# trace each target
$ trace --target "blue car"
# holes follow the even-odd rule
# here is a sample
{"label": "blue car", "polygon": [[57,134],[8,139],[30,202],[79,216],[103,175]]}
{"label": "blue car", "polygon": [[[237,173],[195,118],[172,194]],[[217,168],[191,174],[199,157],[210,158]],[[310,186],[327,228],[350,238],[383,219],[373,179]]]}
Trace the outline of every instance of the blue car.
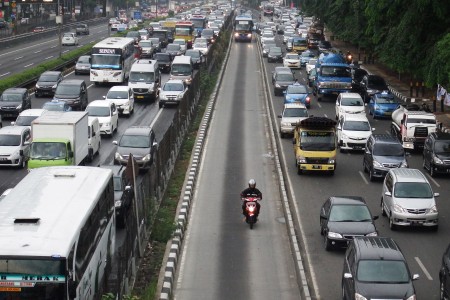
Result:
{"label": "blue car", "polygon": [[395,99],[394,95],[386,91],[385,92],[374,94],[369,101],[369,114],[373,116],[373,118],[390,118],[394,110],[396,110],[400,103]]}
{"label": "blue car", "polygon": [[310,59],[316,57],[314,53],[308,50],[306,50],[300,54],[300,58],[301,66],[305,66]]}
{"label": "blue car", "polygon": [[295,84],[288,85],[287,89],[283,92],[284,94],[284,102],[285,104],[289,103],[293,103],[297,102],[302,103],[307,107],[305,108],[310,108],[311,102],[311,97],[309,92],[306,86],[297,82],[293,83]]}
{"label": "blue car", "polygon": [[67,112],[65,111],[70,111],[73,109],[64,101],[53,100],[45,103],[44,104],[42,108],[49,111],[60,111]]}

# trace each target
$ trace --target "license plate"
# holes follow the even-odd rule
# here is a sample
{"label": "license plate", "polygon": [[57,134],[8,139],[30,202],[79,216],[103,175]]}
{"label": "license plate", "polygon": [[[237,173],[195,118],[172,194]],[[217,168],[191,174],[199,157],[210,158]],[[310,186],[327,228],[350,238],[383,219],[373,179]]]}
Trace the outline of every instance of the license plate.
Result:
{"label": "license plate", "polygon": [[138,99],[141,99],[145,97],[143,96],[134,96]]}
{"label": "license plate", "polygon": [[362,148],[362,146],[354,146],[353,148],[356,150],[361,150]]}
{"label": "license plate", "polygon": [[392,112],[384,112],[384,115],[392,115]]}
{"label": "license plate", "polygon": [[312,169],[322,169],[322,166],[320,165],[314,165],[313,164]]}
{"label": "license plate", "polygon": [[422,226],[423,225],[423,221],[411,221],[411,225],[414,226]]}

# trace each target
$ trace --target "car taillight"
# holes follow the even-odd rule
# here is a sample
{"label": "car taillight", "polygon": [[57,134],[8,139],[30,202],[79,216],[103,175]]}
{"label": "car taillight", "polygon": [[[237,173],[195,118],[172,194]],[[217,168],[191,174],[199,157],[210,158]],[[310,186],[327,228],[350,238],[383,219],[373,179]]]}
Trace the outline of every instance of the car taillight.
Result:
{"label": "car taillight", "polygon": [[310,97],[306,97],[306,100],[304,100],[308,103],[310,103]]}

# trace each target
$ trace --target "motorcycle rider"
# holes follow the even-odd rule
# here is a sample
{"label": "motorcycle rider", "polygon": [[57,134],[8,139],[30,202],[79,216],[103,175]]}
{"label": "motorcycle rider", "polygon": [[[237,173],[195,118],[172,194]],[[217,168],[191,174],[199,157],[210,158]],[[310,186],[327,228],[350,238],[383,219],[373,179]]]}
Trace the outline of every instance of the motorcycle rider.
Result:
{"label": "motorcycle rider", "polygon": [[[241,198],[244,199],[248,197],[255,197],[259,199],[260,200],[262,200],[262,194],[259,189],[256,188],[256,182],[254,179],[250,179],[248,183],[249,188],[244,189],[241,193]],[[246,203],[249,201],[244,200],[242,205],[243,215],[246,216]],[[256,209],[256,217],[258,217],[260,210],[260,205],[258,201],[254,201],[256,202],[257,211]]]}
{"label": "motorcycle rider", "polygon": [[346,54],[345,58],[346,58],[347,63],[349,63],[349,65],[352,61],[352,55],[350,51],[347,51]]}

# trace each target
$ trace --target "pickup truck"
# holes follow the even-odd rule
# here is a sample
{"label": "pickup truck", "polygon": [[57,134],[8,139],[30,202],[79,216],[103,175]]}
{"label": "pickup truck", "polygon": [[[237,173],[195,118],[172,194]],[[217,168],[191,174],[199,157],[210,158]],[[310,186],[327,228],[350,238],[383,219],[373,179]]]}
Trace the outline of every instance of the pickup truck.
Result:
{"label": "pickup truck", "polygon": [[89,35],[89,28],[87,24],[79,24],[77,25],[76,26],[76,34],[79,35],[83,34],[84,35]]}

